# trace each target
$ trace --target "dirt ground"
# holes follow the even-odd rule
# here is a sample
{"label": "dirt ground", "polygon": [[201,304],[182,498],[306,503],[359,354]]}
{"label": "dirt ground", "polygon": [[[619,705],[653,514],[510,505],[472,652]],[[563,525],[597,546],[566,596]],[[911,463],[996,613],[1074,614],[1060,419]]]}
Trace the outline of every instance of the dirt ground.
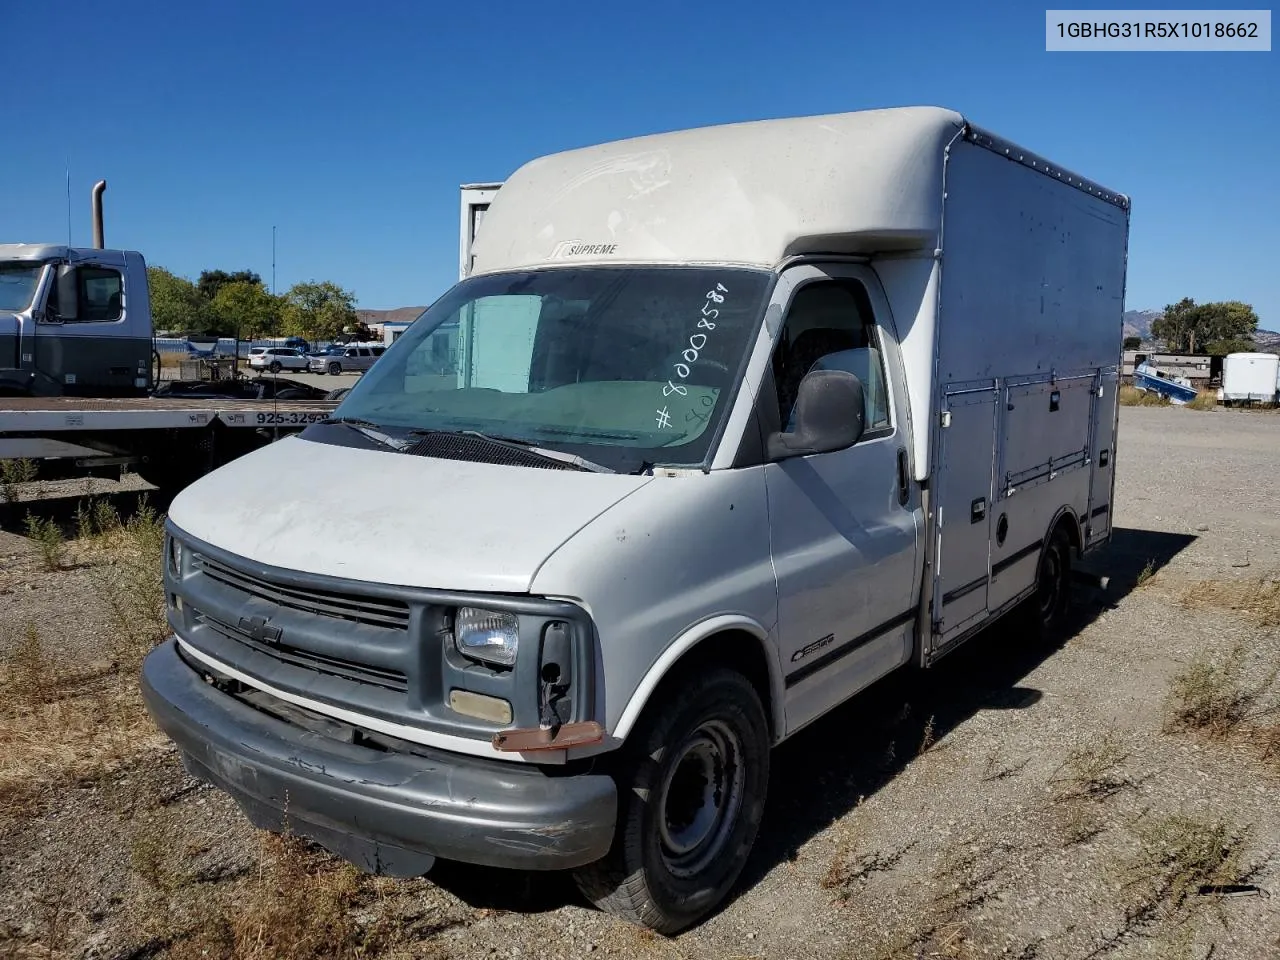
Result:
{"label": "dirt ground", "polygon": [[[1280,480],[1280,415],[1125,406],[1121,416],[1114,544],[1090,565],[1113,578],[1107,592],[1080,591],[1071,629],[1053,645],[1035,648],[998,626],[923,676],[891,677],[778,749],[761,839],[731,903],[699,927],[671,940],[650,935],[587,908],[564,876],[527,876],[441,864],[427,880],[395,881],[365,877],[302,845],[258,835],[224,796],[185,777],[172,750],[139,722],[130,649],[119,644],[119,582],[137,571],[119,556],[148,542],[141,526],[127,536],[93,531],[67,547],[66,569],[48,572],[40,545],[16,534],[18,507],[72,522],[73,504],[52,497],[12,507],[0,540],[0,670],[0,957],[428,957],[881,958],[1262,960],[1280,957],[1280,719]],[[71,729],[62,755],[41,759],[31,752],[58,723]],[[75,660],[61,686],[39,685],[39,665]],[[127,515],[136,495],[99,482],[98,491]],[[103,724],[134,732],[127,738],[101,733]]]}

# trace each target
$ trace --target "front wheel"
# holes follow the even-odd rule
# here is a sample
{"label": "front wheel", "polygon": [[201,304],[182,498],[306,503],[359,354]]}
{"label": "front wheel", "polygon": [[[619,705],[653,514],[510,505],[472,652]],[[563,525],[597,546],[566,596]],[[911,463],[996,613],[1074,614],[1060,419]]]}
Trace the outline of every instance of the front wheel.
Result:
{"label": "front wheel", "polygon": [[278,374],[281,370],[282,366],[279,361],[273,361],[269,367],[269,371],[274,374]]}
{"label": "front wheel", "polygon": [[653,710],[629,738],[615,776],[618,787],[618,816],[613,845],[606,857],[575,872],[576,885],[591,902],[608,913],[666,935],[674,934],[706,916],[722,902],[744,867],[757,835],[767,794],[770,743],[767,720],[758,693],[741,673],[720,667],[689,678],[661,695],[662,710]]}
{"label": "front wheel", "polygon": [[341,374],[341,367],[339,363],[335,362],[331,362],[328,366],[328,373],[335,376]]}

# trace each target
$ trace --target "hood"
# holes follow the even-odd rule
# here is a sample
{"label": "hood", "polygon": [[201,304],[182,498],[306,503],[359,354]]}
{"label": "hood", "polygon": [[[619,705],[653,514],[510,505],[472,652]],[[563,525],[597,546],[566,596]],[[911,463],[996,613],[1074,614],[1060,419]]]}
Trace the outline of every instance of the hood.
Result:
{"label": "hood", "polygon": [[179,529],[236,555],[277,567],[370,582],[463,591],[526,593],[539,567],[564,542],[616,503],[653,479],[648,477],[575,472],[447,460],[339,446],[289,436],[235,460],[186,487],[172,503],[168,516]]}

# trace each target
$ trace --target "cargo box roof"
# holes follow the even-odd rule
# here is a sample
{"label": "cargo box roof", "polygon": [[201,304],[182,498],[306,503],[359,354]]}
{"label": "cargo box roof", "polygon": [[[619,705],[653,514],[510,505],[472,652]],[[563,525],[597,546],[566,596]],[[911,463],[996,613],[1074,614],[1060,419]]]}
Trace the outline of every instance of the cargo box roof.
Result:
{"label": "cargo box roof", "polygon": [[960,113],[936,107],[901,107],[839,114],[737,123],[640,137],[544,156],[521,166],[504,184],[490,206],[473,248],[473,273],[567,263],[716,262],[771,267],[789,256],[814,252],[859,254],[936,248],[941,219],[944,151],[949,142],[967,131],[978,142],[1115,202],[1118,198],[1019,149],[968,127]]}

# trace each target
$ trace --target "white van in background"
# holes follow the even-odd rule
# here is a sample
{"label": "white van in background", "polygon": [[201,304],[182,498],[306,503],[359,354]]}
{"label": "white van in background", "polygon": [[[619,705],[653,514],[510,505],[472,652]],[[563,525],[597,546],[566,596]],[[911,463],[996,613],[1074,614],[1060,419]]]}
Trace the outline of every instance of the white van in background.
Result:
{"label": "white van in background", "polygon": [[[469,273],[400,336],[326,421],[236,460],[185,488],[169,511],[165,580],[174,638],[148,656],[141,681],[153,717],[180,747],[189,771],[231,793],[257,825],[307,836],[372,871],[418,875],[440,857],[502,867],[573,870],[583,892],[604,910],[668,934],[696,922],[721,903],[749,857],[766,802],[771,748],[893,670],[930,666],[996,618],[1018,610],[1040,631],[1064,613],[1074,560],[1110,539],[1129,200],[938,108],[903,108],[708,127],[578,149],[528,162],[498,189],[475,241]],[[350,496],[376,485],[376,502]]]}

